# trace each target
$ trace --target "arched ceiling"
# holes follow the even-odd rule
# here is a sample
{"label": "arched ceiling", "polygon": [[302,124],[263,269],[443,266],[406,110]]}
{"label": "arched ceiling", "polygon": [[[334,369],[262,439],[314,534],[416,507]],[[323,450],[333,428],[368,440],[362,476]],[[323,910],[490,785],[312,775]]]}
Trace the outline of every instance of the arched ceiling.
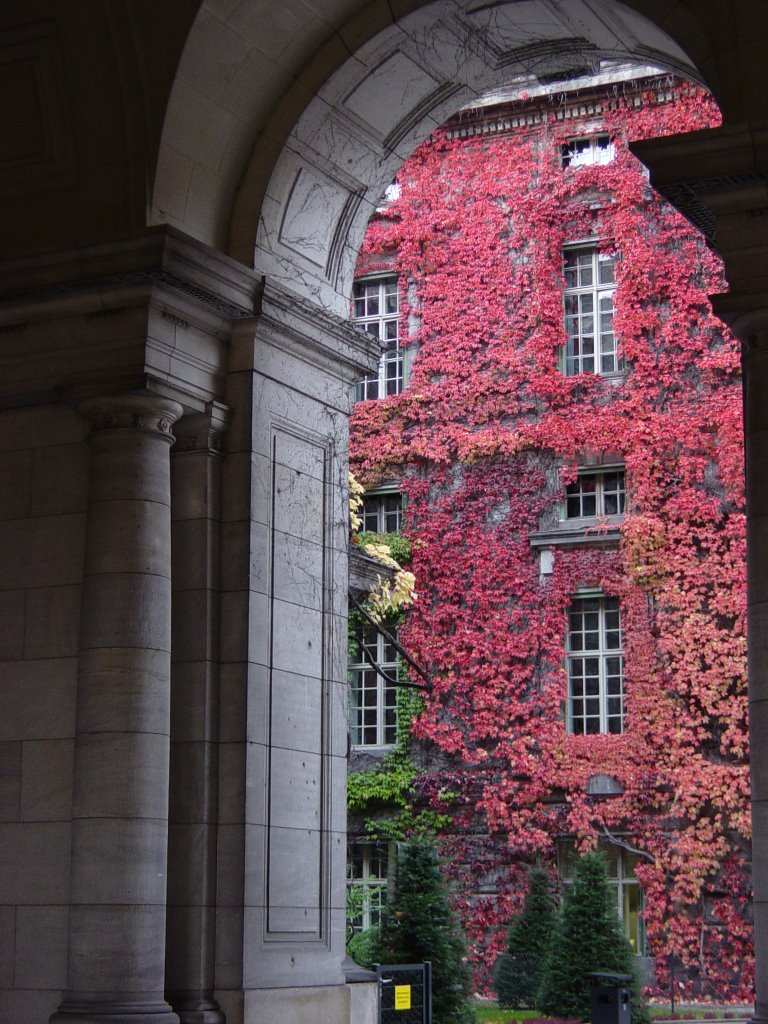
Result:
{"label": "arched ceiling", "polygon": [[[0,6],[0,74],[3,84],[0,178],[0,252],[6,256],[83,246],[143,231],[147,225],[170,223],[195,238],[311,293],[339,291],[372,202],[398,165],[432,126],[473,95],[518,73],[554,74],[603,56],[630,57],[685,71],[696,67],[717,98],[728,124],[768,122],[768,93],[764,86],[764,42],[768,37],[768,5],[762,0],[555,0],[280,0],[76,0],[6,0]],[[319,215],[325,236],[305,230]]]}
{"label": "arched ceiling", "polygon": [[[341,15],[342,3],[326,5],[324,23],[311,5],[283,4],[279,9],[252,1],[206,0],[189,40],[170,101],[157,174],[153,220],[170,223],[250,264],[278,283],[343,313],[357,251],[369,217],[386,185],[415,146],[458,108],[493,87],[523,74],[546,80],[587,71],[603,60],[637,60],[700,78],[692,60],[665,30],[634,8],[612,0],[438,0],[382,24],[373,4],[333,36],[334,44],[313,54],[334,68],[315,91],[306,65],[313,57],[306,40],[321,34],[333,7]],[[281,63],[302,64],[304,74],[294,79],[275,113],[263,80]],[[263,125],[254,145],[253,127]]]}

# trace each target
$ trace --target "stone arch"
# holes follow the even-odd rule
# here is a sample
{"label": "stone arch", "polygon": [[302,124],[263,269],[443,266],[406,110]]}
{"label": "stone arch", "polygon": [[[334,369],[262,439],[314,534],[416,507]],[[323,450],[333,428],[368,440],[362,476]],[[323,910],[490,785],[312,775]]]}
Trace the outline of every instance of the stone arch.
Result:
{"label": "stone arch", "polygon": [[661,14],[652,0],[585,0],[576,4],[530,0],[481,4],[440,0],[426,4],[419,0],[399,4],[395,13],[382,1],[349,18],[308,11],[295,0],[285,3],[269,25],[257,4],[205,0],[190,34],[168,107],[157,170],[151,216],[153,223],[167,222],[342,315],[355,255],[374,205],[397,168],[434,127],[472,97],[516,75],[565,76],[600,59],[631,59],[657,65],[706,82],[719,99],[735,91],[722,87],[706,24],[680,2]]}

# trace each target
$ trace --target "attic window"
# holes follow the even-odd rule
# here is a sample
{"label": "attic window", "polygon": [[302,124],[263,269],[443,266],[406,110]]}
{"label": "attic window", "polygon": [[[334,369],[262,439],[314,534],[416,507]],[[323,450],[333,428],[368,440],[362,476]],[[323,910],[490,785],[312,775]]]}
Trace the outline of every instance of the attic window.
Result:
{"label": "attic window", "polygon": [[584,166],[602,165],[610,163],[615,158],[615,148],[607,134],[599,134],[586,137],[571,139],[561,147],[561,162],[563,168],[576,168]]}

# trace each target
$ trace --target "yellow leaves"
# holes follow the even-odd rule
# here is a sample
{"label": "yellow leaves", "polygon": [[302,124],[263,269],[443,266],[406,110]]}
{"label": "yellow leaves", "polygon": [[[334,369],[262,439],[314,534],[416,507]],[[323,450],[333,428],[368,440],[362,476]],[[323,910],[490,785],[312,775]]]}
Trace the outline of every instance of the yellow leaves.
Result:
{"label": "yellow leaves", "polygon": [[353,534],[357,532],[363,524],[363,520],[360,514],[363,507],[363,500],[364,488],[357,480],[353,474],[349,471],[348,476],[349,500],[349,507],[350,529]]}
{"label": "yellow leaves", "polygon": [[390,555],[388,547],[384,544],[368,543],[361,546],[361,549],[370,557],[384,565],[397,571],[401,568],[398,562]]}
{"label": "yellow leaves", "polygon": [[[387,554],[387,565],[397,567],[393,581],[377,576],[377,585],[371,592],[368,599],[368,605],[369,613],[376,622],[380,622],[397,611],[414,603],[417,598],[414,574],[399,567],[397,562]],[[371,548],[379,548],[379,545],[365,545],[364,550]]]}
{"label": "yellow leaves", "polygon": [[[368,543],[361,545],[361,551],[394,573],[390,576],[377,575],[377,582],[368,596],[368,608],[371,618],[379,623],[396,612],[414,603],[417,597],[415,586],[415,577],[413,573],[402,568],[399,562],[392,557],[386,544]],[[350,530],[353,538],[363,524],[362,515],[364,489],[351,472],[348,475]]]}
{"label": "yellow leaves", "polygon": [[629,518],[623,531],[625,557],[628,573],[640,586],[647,587],[659,582],[668,570],[665,548],[666,534],[665,524],[653,514],[636,514]]}

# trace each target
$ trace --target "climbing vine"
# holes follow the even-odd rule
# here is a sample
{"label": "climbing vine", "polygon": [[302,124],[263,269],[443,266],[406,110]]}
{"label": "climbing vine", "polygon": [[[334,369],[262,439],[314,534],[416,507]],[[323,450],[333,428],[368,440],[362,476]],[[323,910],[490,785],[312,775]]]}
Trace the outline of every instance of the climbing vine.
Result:
{"label": "climbing vine", "polygon": [[[595,125],[560,121],[554,100],[536,129],[520,128],[499,139],[454,139],[439,131],[404,165],[399,199],[369,227],[357,273],[391,265],[401,278],[402,335],[416,319],[409,387],[400,395],[357,405],[352,424],[352,468],[366,487],[399,475],[408,499],[408,533],[419,596],[399,635],[434,683],[411,730],[426,749],[440,751],[438,766],[426,773],[403,767],[399,793],[444,817],[443,838],[481,986],[502,946],[523,864],[538,859],[552,864],[558,836],[575,837],[581,849],[593,848],[606,831],[624,836],[645,855],[636,871],[645,895],[645,927],[662,989],[671,952],[687,967],[686,995],[739,1000],[752,994],[745,654],[745,549],[741,396],[737,345],[712,312],[708,296],[725,288],[719,263],[686,221],[652,192],[628,141],[714,126],[720,119],[711,98],[693,86],[678,86],[672,99],[651,89],[636,101],[616,95],[600,126],[615,144],[615,159],[603,165],[561,168],[560,149],[568,137],[590,134]],[[568,606],[585,585],[620,600],[624,638],[626,726],[622,735],[570,735],[562,716],[567,683],[563,664]],[[563,376],[563,246],[592,238],[616,262],[615,331],[629,372],[609,378],[591,374]],[[629,499],[618,546],[578,545],[554,550],[551,573],[542,576],[530,536],[556,508],[581,459],[608,454],[624,463]],[[588,795],[588,780],[596,774],[611,775],[621,792],[607,800]],[[353,781],[351,788],[383,785],[383,777]],[[477,894],[493,878],[495,892]]]}

